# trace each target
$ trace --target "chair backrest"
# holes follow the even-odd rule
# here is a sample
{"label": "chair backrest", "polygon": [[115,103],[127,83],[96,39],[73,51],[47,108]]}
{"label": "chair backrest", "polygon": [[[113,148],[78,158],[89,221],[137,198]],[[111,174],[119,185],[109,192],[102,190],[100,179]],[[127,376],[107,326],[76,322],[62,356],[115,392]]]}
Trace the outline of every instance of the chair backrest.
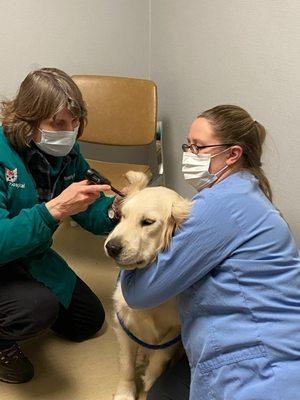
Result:
{"label": "chair backrest", "polygon": [[75,75],[72,78],[80,89],[87,107],[88,115],[87,114],[88,123],[80,140],[87,142],[109,145],[129,146],[150,144],[155,139],[156,125],[157,103],[156,85],[152,81],[132,78],[90,75]]}

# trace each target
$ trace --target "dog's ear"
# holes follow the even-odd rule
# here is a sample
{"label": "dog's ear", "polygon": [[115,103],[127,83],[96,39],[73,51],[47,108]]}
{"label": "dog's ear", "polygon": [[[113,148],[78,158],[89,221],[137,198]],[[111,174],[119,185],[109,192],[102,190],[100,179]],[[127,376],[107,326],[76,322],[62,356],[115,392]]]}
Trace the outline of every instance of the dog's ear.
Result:
{"label": "dog's ear", "polygon": [[192,201],[181,197],[173,203],[172,207],[172,211],[171,213],[173,218],[175,222],[175,229],[178,229],[181,225],[187,218],[191,210],[192,205]]}
{"label": "dog's ear", "polygon": [[169,245],[174,232],[176,228],[176,226],[174,218],[171,215],[167,222],[163,233],[160,245],[158,251],[159,252],[163,251],[168,248]]}
{"label": "dog's ear", "polygon": [[163,251],[168,247],[172,237],[174,233],[181,225],[188,216],[190,212],[192,206],[192,202],[179,196],[179,199],[174,202],[172,206],[172,210],[171,215],[168,220],[166,224],[165,230],[162,237],[161,244],[159,251]]}
{"label": "dog's ear", "polygon": [[128,171],[125,175],[127,182],[128,180],[129,186],[127,187],[127,191],[128,195],[130,195],[139,191],[145,188],[148,184],[149,180],[146,174],[142,172],[134,171]]}

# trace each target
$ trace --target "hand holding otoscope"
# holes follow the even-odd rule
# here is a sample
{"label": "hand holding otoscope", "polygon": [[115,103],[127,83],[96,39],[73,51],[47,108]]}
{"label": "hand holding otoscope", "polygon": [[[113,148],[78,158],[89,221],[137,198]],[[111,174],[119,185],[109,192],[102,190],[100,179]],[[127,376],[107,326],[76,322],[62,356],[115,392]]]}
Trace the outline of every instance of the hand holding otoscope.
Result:
{"label": "hand holding otoscope", "polygon": [[[99,196],[101,188],[92,188],[85,180],[80,182],[74,182],[64,190],[63,190],[61,194],[47,202],[45,204],[48,210],[53,217],[58,220],[62,220],[66,217],[78,214],[78,213],[86,210]],[[100,174],[96,170],[90,169],[86,173],[86,178],[89,183],[95,185],[109,185],[114,192],[118,195],[115,199],[111,207],[112,207],[117,215],[118,212],[119,204],[125,196],[122,192],[113,187],[108,179]],[[109,190],[108,186],[105,190]]]}

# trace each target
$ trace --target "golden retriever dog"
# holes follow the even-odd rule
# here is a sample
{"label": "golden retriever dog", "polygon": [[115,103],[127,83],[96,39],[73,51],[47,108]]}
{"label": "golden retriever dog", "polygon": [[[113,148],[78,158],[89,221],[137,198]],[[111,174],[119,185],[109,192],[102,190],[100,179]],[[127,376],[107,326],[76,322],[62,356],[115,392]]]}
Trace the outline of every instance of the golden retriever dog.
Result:
{"label": "golden retriever dog", "polygon": [[[191,206],[191,202],[183,198],[174,191],[164,187],[146,187],[148,182],[146,175],[139,172],[130,171],[125,175],[129,182],[128,193],[122,205],[122,217],[120,222],[110,234],[105,243],[105,250],[108,256],[112,257],[120,268],[127,269],[144,268],[156,259],[157,254],[167,248],[174,232],[188,216]],[[173,358],[180,342],[163,349],[155,350],[146,348],[125,332],[126,329],[139,340],[151,345],[164,345],[180,335],[180,323],[177,311],[175,298],[154,308],[142,309],[133,309],[128,306],[122,294],[119,281],[113,296],[115,327],[120,349],[120,370],[119,381],[114,400],[134,400],[136,396],[136,377],[137,355],[139,360],[143,359],[146,366],[142,378],[145,392],[149,390],[156,379],[160,376],[169,360]]]}

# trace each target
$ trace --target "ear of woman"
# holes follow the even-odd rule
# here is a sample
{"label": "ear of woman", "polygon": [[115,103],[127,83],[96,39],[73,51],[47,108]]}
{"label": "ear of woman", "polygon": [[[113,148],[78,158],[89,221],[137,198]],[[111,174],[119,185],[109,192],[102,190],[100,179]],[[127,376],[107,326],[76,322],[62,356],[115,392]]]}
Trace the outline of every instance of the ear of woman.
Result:
{"label": "ear of woman", "polygon": [[229,166],[230,166],[239,162],[243,154],[243,148],[239,145],[235,145],[231,147],[229,153],[228,151],[228,156],[226,160],[226,164]]}

